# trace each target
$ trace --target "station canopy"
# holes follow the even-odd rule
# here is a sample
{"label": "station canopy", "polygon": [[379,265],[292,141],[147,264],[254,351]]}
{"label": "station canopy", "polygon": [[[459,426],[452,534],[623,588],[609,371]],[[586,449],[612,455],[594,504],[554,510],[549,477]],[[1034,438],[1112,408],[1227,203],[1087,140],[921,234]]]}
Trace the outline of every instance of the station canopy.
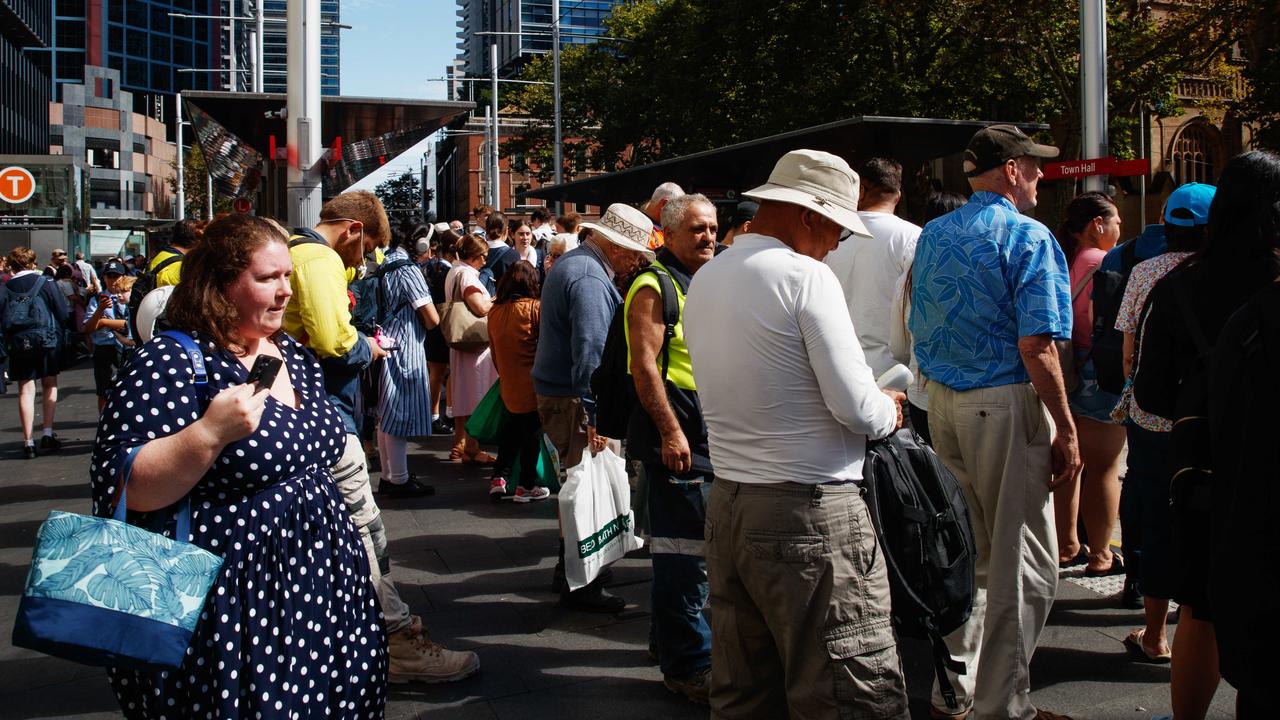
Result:
{"label": "station canopy", "polygon": [[[730,198],[765,182],[775,163],[786,152],[801,148],[825,151],[842,157],[854,166],[871,157],[893,157],[906,168],[914,168],[927,161],[961,153],[976,130],[997,121],[964,121],[943,119],[861,116],[806,128],[561,184],[546,186],[520,194],[524,198],[605,206],[616,201],[633,203],[647,200],[660,183],[672,181],[689,191]],[[1013,123],[1030,133],[1049,129],[1047,125],[1035,123]]]}
{"label": "station canopy", "polygon": [[[330,162],[325,170],[326,195],[350,185],[475,106],[471,102],[338,96],[321,98],[320,142],[325,149],[340,147],[341,160]],[[286,146],[287,130],[283,111],[287,105],[287,95],[280,93],[256,93],[213,91],[184,91],[182,97],[190,112],[201,147],[206,151],[221,192],[230,196],[240,196],[256,187],[257,165],[270,148],[273,136],[278,149]]]}

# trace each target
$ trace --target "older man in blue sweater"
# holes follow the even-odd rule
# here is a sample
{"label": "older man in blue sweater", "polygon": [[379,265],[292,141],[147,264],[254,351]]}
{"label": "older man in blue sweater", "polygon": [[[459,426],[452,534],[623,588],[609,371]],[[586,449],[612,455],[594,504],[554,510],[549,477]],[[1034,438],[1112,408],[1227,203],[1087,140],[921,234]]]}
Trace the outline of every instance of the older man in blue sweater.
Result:
{"label": "older man in blue sweater", "polygon": [[[583,223],[591,233],[582,245],[560,258],[548,275],[541,293],[540,335],[532,374],[540,419],[565,468],[578,464],[586,447],[594,453],[604,448],[607,439],[595,433],[595,405],[590,386],[591,373],[598,367],[611,321],[624,299],[615,284],[617,278],[627,276],[654,257],[647,244],[653,224],[641,211],[623,204],[610,205],[598,223]],[[563,606],[594,612],[621,612],[626,602],[604,591],[600,580],[570,593],[563,577],[564,544],[562,538],[554,585],[560,592]]]}

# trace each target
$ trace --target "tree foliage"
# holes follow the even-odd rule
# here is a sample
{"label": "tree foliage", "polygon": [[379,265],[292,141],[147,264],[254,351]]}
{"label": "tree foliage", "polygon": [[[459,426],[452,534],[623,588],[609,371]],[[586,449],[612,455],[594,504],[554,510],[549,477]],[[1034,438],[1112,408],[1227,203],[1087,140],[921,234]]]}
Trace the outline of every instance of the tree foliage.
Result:
{"label": "tree foliage", "polygon": [[[1079,145],[1079,3],[1056,2],[1009,3],[1001,0],[633,0],[616,7],[607,28],[612,40],[566,48],[561,54],[566,178],[587,168],[616,169],[860,115],[1048,121],[1057,142],[1071,155]],[[1168,15],[1157,21],[1147,0],[1113,0],[1108,6],[1110,137],[1114,155],[1128,155],[1141,106],[1167,116],[1182,112],[1174,92],[1179,76],[1206,73],[1236,38],[1232,26],[1243,6],[1276,0],[1191,0],[1167,5]],[[552,95],[548,85],[523,85],[505,100],[542,122],[528,133],[505,143],[505,149],[538,166],[543,179],[551,176]],[[550,80],[552,59],[544,56],[527,65],[523,79]]]}
{"label": "tree foliage", "polygon": [[[184,155],[183,171],[185,207],[185,217],[208,220],[208,199],[209,187],[207,166],[199,143],[193,143]],[[215,190],[213,207],[214,215],[231,212],[233,203],[232,199],[218,195]],[[177,163],[176,158],[169,163],[176,173],[167,180],[170,189],[175,195],[174,202],[176,202],[177,182]],[[159,212],[160,208],[156,208],[158,216],[169,214]]]}
{"label": "tree foliage", "polygon": [[425,199],[417,174],[407,169],[403,174],[389,179],[376,186],[373,192],[382,202],[392,223],[398,223],[410,219],[420,220],[425,206],[429,204],[435,193],[431,189],[427,188]]}
{"label": "tree foliage", "polygon": [[1280,0],[1256,0],[1248,4],[1241,18],[1241,48],[1247,62],[1243,75],[1251,88],[1239,105],[1238,111],[1242,120],[1253,125],[1255,144],[1280,151]]}

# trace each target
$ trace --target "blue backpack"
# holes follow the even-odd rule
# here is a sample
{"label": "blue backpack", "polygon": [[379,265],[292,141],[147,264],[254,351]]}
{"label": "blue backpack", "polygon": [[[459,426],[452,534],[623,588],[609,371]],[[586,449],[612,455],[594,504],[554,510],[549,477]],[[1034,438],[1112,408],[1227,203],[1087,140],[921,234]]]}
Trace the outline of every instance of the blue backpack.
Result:
{"label": "blue backpack", "polygon": [[32,287],[21,293],[15,292],[6,285],[7,301],[0,322],[3,326],[9,353],[23,353],[47,349],[55,349],[58,345],[58,324],[55,320],[46,300],[39,295],[48,278],[42,275],[38,277]]}

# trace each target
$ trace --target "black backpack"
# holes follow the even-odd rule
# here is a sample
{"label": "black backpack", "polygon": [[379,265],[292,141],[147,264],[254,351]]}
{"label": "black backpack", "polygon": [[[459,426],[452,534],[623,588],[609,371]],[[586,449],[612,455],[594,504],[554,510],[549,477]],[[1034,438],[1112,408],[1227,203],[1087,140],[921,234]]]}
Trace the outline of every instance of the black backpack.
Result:
{"label": "black backpack", "polygon": [[[619,305],[611,322],[599,365],[592,373],[590,383],[596,406],[596,432],[602,436],[612,438],[626,438],[631,413],[636,403],[634,382],[629,372],[628,350],[625,332],[626,324],[625,302]],[[643,271],[656,274],[663,301],[663,318],[665,327],[661,353],[662,378],[666,378],[669,359],[669,343],[680,320],[680,315],[674,280],[661,268],[651,267]]]}
{"label": "black backpack", "polygon": [[59,325],[47,301],[39,294],[48,279],[45,275],[39,275],[30,289],[24,292],[15,292],[6,285],[4,289],[8,297],[0,323],[3,327],[7,349],[10,354],[52,349],[58,347]]}
{"label": "black backpack", "polygon": [[864,496],[888,567],[894,624],[900,634],[928,639],[932,643],[936,676],[949,708],[960,709],[945,670],[965,675],[965,665],[951,657],[942,637],[960,627],[970,618],[976,587],[976,547],[968,507],[959,482],[932,450],[913,430],[903,429],[883,439],[868,441],[863,473]]}
{"label": "black backpack", "polygon": [[354,281],[349,287],[354,303],[352,311],[352,323],[358,331],[368,336],[373,336],[376,332],[399,307],[390,308],[387,301],[384,279],[387,274],[402,267],[416,264],[411,260],[403,258],[383,263],[364,277]]}
{"label": "black backpack", "polygon": [[1137,255],[1137,237],[1121,245],[1121,268],[1119,272],[1112,270],[1095,272],[1093,278],[1092,304],[1094,319],[1092,334],[1092,357],[1098,385],[1102,390],[1117,395],[1122,392],[1126,378],[1123,366],[1123,333],[1115,329],[1115,325],[1129,278],[1133,268],[1140,260]]}
{"label": "black backpack", "polygon": [[161,262],[152,270],[144,270],[138,273],[132,286],[128,307],[128,325],[131,337],[136,338],[140,337],[136,323],[139,308],[146,295],[157,288],[157,277],[159,273],[171,265],[183,260],[185,253],[181,250],[172,246],[165,246],[161,251],[175,254]]}

